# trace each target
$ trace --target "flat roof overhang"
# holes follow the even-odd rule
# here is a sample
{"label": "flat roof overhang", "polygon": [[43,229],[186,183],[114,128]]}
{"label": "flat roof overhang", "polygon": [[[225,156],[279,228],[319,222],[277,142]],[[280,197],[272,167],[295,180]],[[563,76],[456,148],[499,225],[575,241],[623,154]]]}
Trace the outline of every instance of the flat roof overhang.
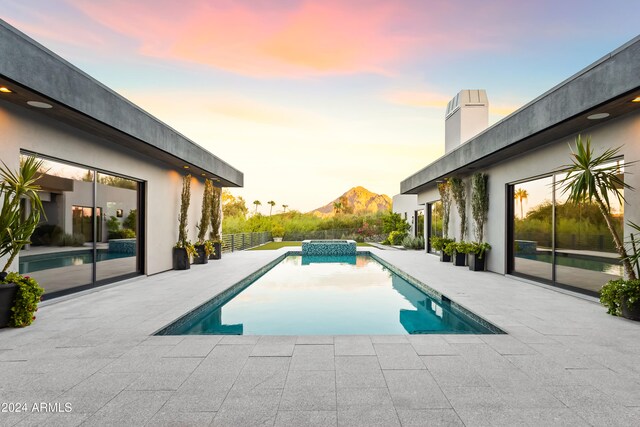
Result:
{"label": "flat roof overhang", "polygon": [[[179,169],[189,166],[189,172],[196,176],[204,175],[215,180],[218,187],[242,187],[244,178],[241,172],[129,101],[0,19],[0,84],[8,87],[15,92],[8,94],[0,94],[0,101],[6,101],[38,112],[46,116],[114,143]],[[25,102],[29,100],[40,101],[53,105],[50,109],[31,108]]]}
{"label": "flat roof overhang", "polygon": [[[640,111],[640,103],[630,102],[640,95],[640,35],[540,96],[510,115],[401,182],[401,194],[417,194],[435,186],[438,180],[456,174],[467,174],[538,148],[559,139],[605,123],[629,113]],[[596,112],[605,112],[611,115],[600,120],[590,120],[586,117]]]}

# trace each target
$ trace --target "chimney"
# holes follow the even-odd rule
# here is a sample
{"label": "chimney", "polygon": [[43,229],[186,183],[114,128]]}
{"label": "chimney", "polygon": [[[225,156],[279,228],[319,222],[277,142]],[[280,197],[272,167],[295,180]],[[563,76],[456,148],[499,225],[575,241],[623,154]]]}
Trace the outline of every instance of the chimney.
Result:
{"label": "chimney", "polygon": [[462,90],[449,102],[446,110],[445,121],[445,153],[449,152],[470,139],[488,127],[488,99],[485,90]]}

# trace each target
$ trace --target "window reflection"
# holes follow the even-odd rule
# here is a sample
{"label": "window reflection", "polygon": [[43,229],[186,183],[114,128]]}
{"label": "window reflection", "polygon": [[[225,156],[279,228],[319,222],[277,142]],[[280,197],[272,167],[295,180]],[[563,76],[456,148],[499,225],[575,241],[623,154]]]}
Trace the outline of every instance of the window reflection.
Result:
{"label": "window reflection", "polygon": [[[84,286],[90,286],[101,280],[137,272],[137,194],[138,182],[110,175],[96,173],[92,170],[45,159],[38,184],[41,188],[40,195],[46,216],[42,218],[32,237],[32,244],[24,248],[19,257],[19,272],[33,276],[45,290],[45,296]],[[110,241],[119,238],[129,243],[110,248]],[[114,222],[108,222],[113,217],[118,223],[119,235],[113,235]],[[117,218],[118,209],[124,214]]]}
{"label": "window reflection", "polygon": [[[513,272],[551,281],[556,284],[574,287],[593,293],[597,292],[606,281],[621,277],[623,273],[610,233],[599,209],[595,204],[586,203],[576,204],[567,201],[567,197],[556,183],[554,195],[554,182],[558,183],[564,178],[565,173],[513,185],[513,256]],[[622,236],[624,220],[624,208],[613,194],[610,194],[612,217],[616,230]]]}
{"label": "window reflection", "polygon": [[[428,205],[431,212],[430,215],[431,218],[429,226],[429,237],[436,236],[443,237],[443,224],[442,201],[437,201]],[[431,253],[439,253],[439,251],[434,251],[429,245]]]}

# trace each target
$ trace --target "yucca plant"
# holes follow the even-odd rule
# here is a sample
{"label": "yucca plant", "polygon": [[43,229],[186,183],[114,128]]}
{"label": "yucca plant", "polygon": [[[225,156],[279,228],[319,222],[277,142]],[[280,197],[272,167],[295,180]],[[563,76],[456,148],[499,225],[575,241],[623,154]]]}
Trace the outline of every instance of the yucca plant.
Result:
{"label": "yucca plant", "polygon": [[[24,245],[30,243],[30,238],[44,213],[43,206],[38,193],[40,187],[36,182],[41,177],[40,170],[44,162],[31,156],[23,159],[17,172],[11,171],[4,162],[0,169],[0,195],[2,195],[2,206],[0,212],[0,256],[9,256],[1,272],[6,272]],[[21,204],[22,199],[29,200],[31,207],[30,211],[27,215],[23,215]]]}
{"label": "yucca plant", "polygon": [[[614,161],[622,147],[606,149],[600,156],[595,156],[591,144],[591,139],[587,136],[584,142],[579,134],[575,141],[575,150],[570,146],[572,163],[561,168],[567,173],[558,183],[563,195],[568,193],[567,200],[575,204],[586,203],[595,203],[599,209],[611,234],[616,249],[623,264],[624,270],[629,280],[636,280],[637,278],[622,239],[616,230],[611,215],[610,194],[621,204],[625,201],[622,193],[623,189],[633,189],[629,184],[625,183],[621,176],[621,167]],[[627,162],[625,166],[629,166],[636,162]]]}

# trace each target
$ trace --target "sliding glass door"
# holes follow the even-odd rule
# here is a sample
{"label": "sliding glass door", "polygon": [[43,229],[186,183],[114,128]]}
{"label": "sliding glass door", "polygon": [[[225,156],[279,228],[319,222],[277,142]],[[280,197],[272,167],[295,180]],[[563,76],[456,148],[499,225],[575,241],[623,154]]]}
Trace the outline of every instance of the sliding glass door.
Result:
{"label": "sliding glass door", "polygon": [[32,244],[22,250],[19,257],[19,272],[34,277],[45,290],[45,299],[92,287],[105,282],[141,273],[142,267],[139,259],[140,249],[139,232],[141,225],[139,196],[143,184],[134,180],[55,160],[43,159],[43,165],[38,183],[41,188],[40,194],[46,216],[42,218],[32,237]]}

